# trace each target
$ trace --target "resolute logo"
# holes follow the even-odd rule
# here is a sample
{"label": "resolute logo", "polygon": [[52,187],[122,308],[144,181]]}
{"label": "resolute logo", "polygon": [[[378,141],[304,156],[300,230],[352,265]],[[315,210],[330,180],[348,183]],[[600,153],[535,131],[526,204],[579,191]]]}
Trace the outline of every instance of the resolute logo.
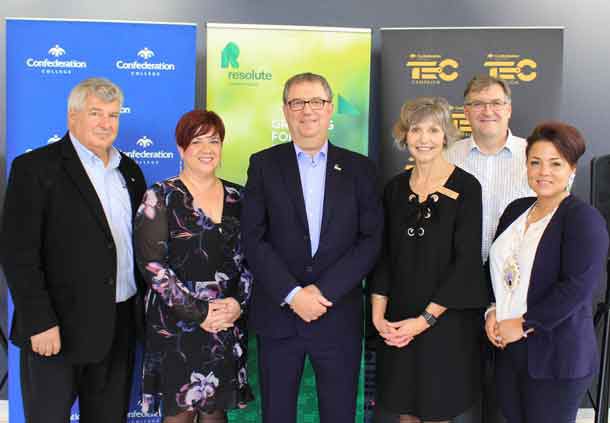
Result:
{"label": "resolute logo", "polygon": [[[261,81],[271,81],[273,76],[272,73],[265,70],[258,70],[252,69],[248,71],[236,70],[235,71],[229,70],[227,73],[227,77],[232,84],[237,85],[257,85]],[[240,54],[240,48],[234,41],[229,41],[222,50],[220,64],[221,69],[240,69],[240,64],[238,61]]]}
{"label": "resolute logo", "polygon": [[173,63],[168,63],[164,61],[150,62],[148,60],[158,55],[151,49],[145,46],[136,53],[136,56],[144,61],[132,60],[117,60],[115,63],[116,68],[120,70],[124,70],[129,72],[131,76],[144,77],[157,77],[161,76],[162,72],[171,72],[176,70],[176,65]]}
{"label": "resolute logo", "polygon": [[229,67],[237,69],[239,66],[238,59],[240,52],[239,48],[237,44],[233,42],[229,42],[223,49],[221,53],[221,68],[225,69]]}
{"label": "resolute logo", "polygon": [[25,61],[26,66],[31,69],[39,70],[43,74],[60,74],[67,75],[72,74],[73,71],[87,68],[87,62],[85,61],[73,59],[67,60],[60,60],[57,58],[68,55],[68,51],[57,43],[47,50],[47,54],[53,58],[40,58],[28,57]]}
{"label": "resolute logo", "polygon": [[459,68],[459,63],[456,59],[444,57],[439,54],[430,54],[410,53],[405,66],[411,70],[411,82],[414,84],[439,84],[442,82],[450,82],[456,80],[459,76],[458,70]]}
{"label": "resolute logo", "polygon": [[489,69],[489,75],[504,80],[509,83],[516,84],[520,82],[531,82],[537,78],[537,65],[536,61],[530,58],[522,58],[520,54],[492,53],[488,53],[484,66]]}
{"label": "resolute logo", "polygon": [[149,148],[154,146],[154,141],[146,135],[144,135],[137,139],[135,143],[140,149],[133,149],[129,151],[123,151],[126,155],[136,161],[140,165],[158,165],[163,160],[173,159],[175,153],[171,151],[167,151],[162,149],[156,150]]}

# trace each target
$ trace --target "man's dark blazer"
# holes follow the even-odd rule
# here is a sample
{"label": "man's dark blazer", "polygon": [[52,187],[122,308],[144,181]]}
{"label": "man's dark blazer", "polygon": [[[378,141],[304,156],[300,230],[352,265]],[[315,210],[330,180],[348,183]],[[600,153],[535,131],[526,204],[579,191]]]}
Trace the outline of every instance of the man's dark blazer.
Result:
{"label": "man's dark blazer", "polygon": [[[313,258],[311,254],[308,226],[297,160],[293,143],[278,145],[251,156],[242,211],[242,230],[246,257],[254,275],[255,280],[250,315],[251,322],[257,334],[273,338],[281,338],[295,335],[330,338],[346,335],[362,335],[362,293],[361,282],[373,266],[380,250],[383,225],[383,213],[376,186],[374,165],[368,158],[353,152],[333,146],[329,141],[326,169],[325,192],[319,247]],[[283,301],[294,287],[315,284],[333,305],[321,318],[306,324]]]}
{"label": "man's dark blazer", "polygon": [[[112,344],[115,324],[116,260],[115,244],[102,207],[95,190],[72,144],[68,132],[60,141],[17,157],[13,162],[8,183],[2,227],[1,258],[15,306],[10,339],[19,347],[31,348],[30,337],[59,324],[63,354],[72,363],[98,362],[107,354]],[[133,218],[143,196],[146,186],[141,170],[132,160],[122,154],[119,169],[125,180],[130,195]],[[141,310],[141,298],[136,294],[136,309]],[[137,284],[141,283],[140,276],[136,275]]]}
{"label": "man's dark blazer", "polygon": [[[524,316],[526,326],[536,331],[527,338],[529,375],[534,379],[573,379],[588,376],[595,371],[597,363],[597,343],[593,325],[592,306],[593,296],[601,281],[608,256],[608,235],[606,223],[596,209],[571,194],[562,201],[542,235],[534,259],[527,298],[527,312]],[[499,221],[496,238],[533,204],[536,198],[530,197],[516,200],[507,207]]]}

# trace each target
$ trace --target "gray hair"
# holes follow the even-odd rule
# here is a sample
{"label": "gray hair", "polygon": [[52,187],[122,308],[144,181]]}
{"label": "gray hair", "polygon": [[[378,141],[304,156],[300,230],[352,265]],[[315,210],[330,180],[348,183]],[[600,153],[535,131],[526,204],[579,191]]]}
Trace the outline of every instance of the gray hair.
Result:
{"label": "gray hair", "polygon": [[472,93],[480,92],[494,85],[497,85],[501,87],[504,93],[507,102],[511,102],[511,90],[508,84],[502,79],[483,74],[474,76],[469,82],[464,92],[464,99],[467,100],[469,95]]}
{"label": "gray hair", "polygon": [[119,100],[119,106],[122,106],[124,98],[123,93],[119,87],[111,81],[105,78],[100,78],[94,77],[79,82],[71,91],[68,98],[68,112],[73,111],[78,111],[82,110],[89,95],[93,95],[107,104]]}
{"label": "gray hair", "polygon": [[453,123],[450,115],[451,107],[446,99],[442,97],[418,97],[413,100],[408,101],[401,107],[400,116],[393,128],[393,134],[396,145],[402,150],[407,149],[407,134],[411,126],[415,125],[426,119],[430,118],[443,129],[446,145],[460,139],[460,132]]}
{"label": "gray hair", "polygon": [[326,93],[329,102],[332,102],[333,96],[332,90],[326,78],[320,75],[308,72],[295,75],[290,78],[285,82],[283,92],[283,104],[287,104],[288,98],[288,93],[291,87],[296,84],[304,82],[308,82],[312,83],[317,82],[321,84]]}

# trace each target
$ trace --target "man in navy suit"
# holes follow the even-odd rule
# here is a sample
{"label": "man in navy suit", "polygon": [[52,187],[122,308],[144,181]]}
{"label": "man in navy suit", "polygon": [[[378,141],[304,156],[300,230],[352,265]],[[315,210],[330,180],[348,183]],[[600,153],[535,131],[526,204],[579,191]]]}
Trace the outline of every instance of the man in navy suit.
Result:
{"label": "man in navy suit", "polygon": [[332,145],[328,140],[328,132],[333,111],[332,90],[324,77],[309,72],[293,76],[286,82],[283,95],[283,109],[293,142],[278,145],[251,156],[242,215],[242,227],[246,256],[255,276],[250,318],[258,337],[259,353],[259,370],[262,395],[263,419],[265,423],[296,423],[296,406],[300,381],[306,356],[311,361],[316,377],[321,423],[354,423],[362,338],[362,280],[372,268],[380,250],[383,225],[383,212],[376,189],[374,164],[366,157]]}

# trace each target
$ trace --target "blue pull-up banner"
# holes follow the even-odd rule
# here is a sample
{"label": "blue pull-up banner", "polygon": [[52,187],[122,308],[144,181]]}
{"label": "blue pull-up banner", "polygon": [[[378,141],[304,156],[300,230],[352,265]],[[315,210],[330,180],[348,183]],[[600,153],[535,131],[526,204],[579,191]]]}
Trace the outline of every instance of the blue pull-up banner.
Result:
{"label": "blue pull-up banner", "polygon": [[[8,18],[7,25],[7,171],[15,157],[28,151],[59,140],[66,133],[67,111],[67,98],[71,89],[79,82],[90,77],[106,77],[121,87],[126,97],[121,112],[119,134],[114,145],[134,159],[141,167],[149,184],[178,174],[180,158],[175,146],[174,128],[181,115],[195,107],[196,29],[195,24],[168,24],[160,23],[14,19]],[[19,379],[19,350],[11,345],[9,352],[9,398],[11,423],[23,423],[24,419]],[[135,380],[129,417],[133,423],[157,423],[160,416],[142,414],[138,397],[140,375],[133,375]],[[75,406],[71,421],[78,421],[78,408]],[[9,303],[9,323],[14,308]]]}

